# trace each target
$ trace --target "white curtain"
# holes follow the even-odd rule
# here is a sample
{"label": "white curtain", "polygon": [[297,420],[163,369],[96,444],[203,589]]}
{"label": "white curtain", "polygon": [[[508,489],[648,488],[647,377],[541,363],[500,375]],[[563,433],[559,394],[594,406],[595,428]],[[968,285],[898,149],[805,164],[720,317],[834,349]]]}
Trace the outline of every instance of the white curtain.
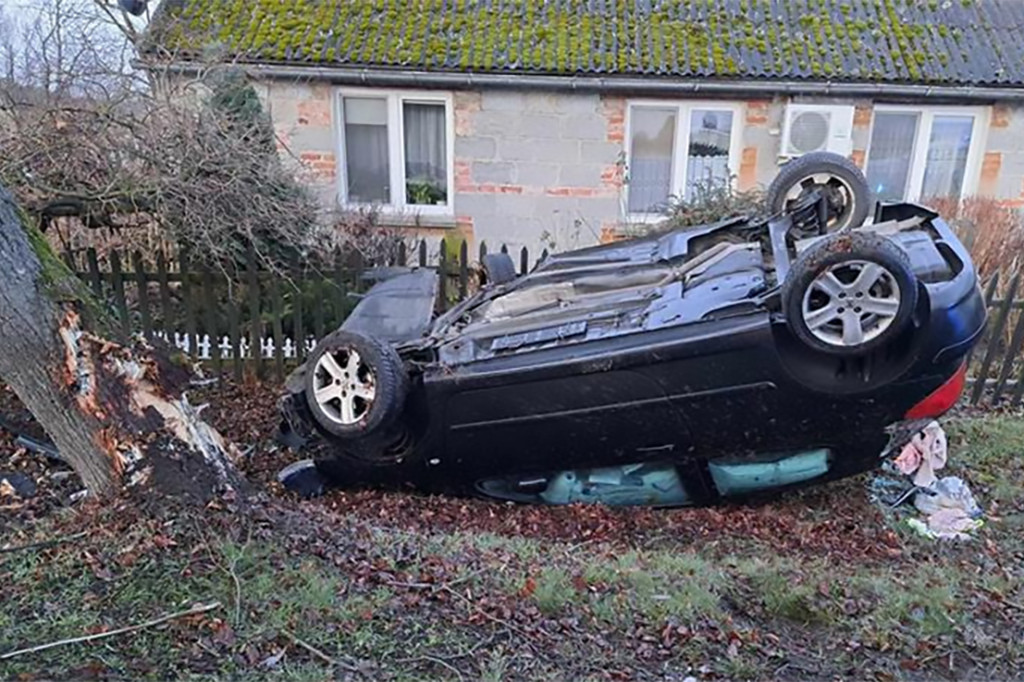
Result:
{"label": "white curtain", "polygon": [[919,115],[915,113],[893,112],[876,112],[868,157],[867,180],[877,199],[887,201],[904,200],[912,159]]}
{"label": "white curtain", "polygon": [[921,197],[957,197],[961,194],[973,127],[973,117],[965,116],[936,116],[933,122],[928,151]]}
{"label": "white curtain", "polygon": [[[445,108],[444,104],[431,104],[407,102],[403,104],[405,160],[405,177],[407,184],[407,202],[412,203],[447,203],[447,177],[446,158],[447,154]],[[416,184],[419,188],[416,193],[409,188]]]}
{"label": "white curtain", "polygon": [[345,98],[344,104],[347,193],[349,201],[360,203],[387,203],[391,202],[386,100],[377,98]]}
{"label": "white curtain", "polygon": [[664,208],[671,190],[672,159],[675,130],[676,110],[645,107],[634,107],[631,112],[632,137],[630,146],[628,200],[629,213],[661,212]]}

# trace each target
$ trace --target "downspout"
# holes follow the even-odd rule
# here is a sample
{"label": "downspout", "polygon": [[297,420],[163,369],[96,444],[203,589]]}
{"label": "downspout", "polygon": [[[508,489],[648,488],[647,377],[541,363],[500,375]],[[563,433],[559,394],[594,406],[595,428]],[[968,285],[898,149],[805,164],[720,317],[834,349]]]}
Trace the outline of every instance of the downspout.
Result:
{"label": "downspout", "polygon": [[[654,77],[518,74],[424,71],[384,68],[374,69],[331,66],[239,63],[251,76],[260,78],[327,81],[335,84],[409,88],[478,89],[525,89],[664,96],[703,95],[714,97],[753,95],[769,96],[784,95],[839,96],[857,98],[877,98],[940,99],[952,101],[1024,101],[1024,87],[969,86],[798,80],[728,80]],[[154,71],[185,75],[198,75],[209,67],[195,62],[142,63],[138,66]]]}

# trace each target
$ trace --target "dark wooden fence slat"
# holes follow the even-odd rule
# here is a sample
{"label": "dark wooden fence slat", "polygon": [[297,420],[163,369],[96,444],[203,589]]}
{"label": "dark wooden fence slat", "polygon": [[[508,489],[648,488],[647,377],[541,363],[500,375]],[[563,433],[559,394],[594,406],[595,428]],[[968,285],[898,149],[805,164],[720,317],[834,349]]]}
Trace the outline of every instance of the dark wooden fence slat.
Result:
{"label": "dark wooden fence slat", "polygon": [[272,276],[269,283],[270,291],[271,315],[271,321],[274,349],[274,369],[276,378],[281,381],[284,377],[284,344],[283,321],[284,314],[281,290],[280,277]]}
{"label": "dark wooden fence slat", "polygon": [[157,276],[159,291],[160,304],[162,319],[162,327],[169,339],[174,329],[174,319],[168,278],[167,263],[163,250],[158,250],[156,258]]}
{"label": "dark wooden fence slat", "polygon": [[1016,380],[1016,384],[1011,399],[1011,406],[1015,408],[1019,406],[1024,398],[1024,362],[1022,362],[1022,366]]}
{"label": "dark wooden fence slat", "polygon": [[96,249],[91,247],[86,250],[86,256],[88,272],[88,281],[94,295],[99,299],[103,299],[103,290]]}
{"label": "dark wooden fence slat", "polygon": [[305,339],[303,321],[303,295],[304,291],[303,280],[303,269],[297,254],[292,260],[291,266],[293,285],[289,293],[289,298],[291,302],[291,307],[296,360],[301,363],[305,356]]}
{"label": "dark wooden fence slat", "polygon": [[442,311],[447,310],[448,286],[448,269],[447,246],[446,240],[442,239],[440,245],[438,268],[439,275],[438,282],[438,295],[439,299],[438,308]]}
{"label": "dark wooden fence slat", "polygon": [[426,240],[421,240],[418,247],[418,263],[420,267],[426,267],[427,263],[427,247]]}
{"label": "dark wooden fence slat", "polygon": [[142,254],[138,249],[132,255],[132,264],[134,272],[134,276],[137,288],[139,310],[143,334],[148,339],[152,339],[153,335],[153,329],[150,311],[149,294],[148,289],[149,285]]}
{"label": "dark wooden fence slat", "polygon": [[124,287],[124,281],[122,272],[121,261],[118,251],[115,250],[110,252],[110,261],[112,284],[112,291],[119,321],[119,325],[122,336],[122,340],[127,340],[131,333],[131,327]]}
{"label": "dark wooden fence slat", "polygon": [[261,315],[259,274],[257,257],[254,246],[250,243],[247,249],[247,276],[250,325],[249,324],[251,354],[255,373],[258,378],[263,378],[262,347],[261,342],[263,334],[263,327]]}
{"label": "dark wooden fence slat", "polygon": [[992,395],[992,405],[997,405],[1000,399],[1014,368],[1015,361],[1020,353],[1022,344],[1024,344],[1024,313],[1020,313],[1018,317],[1011,339],[1004,356],[1001,370]]}
{"label": "dark wooden fence slat", "polygon": [[1004,302],[998,309],[996,320],[990,331],[989,343],[978,373],[974,378],[975,382],[971,398],[971,403],[977,406],[983,394],[991,365],[1000,345],[1001,336],[1007,320],[1011,303],[1015,295],[1018,282],[1019,274],[1015,274],[1011,280]]}
{"label": "dark wooden fence slat", "polygon": [[330,329],[336,329],[341,323],[345,315],[345,306],[347,294],[346,267],[346,255],[339,249],[334,252],[334,274],[333,281],[334,285],[333,289],[334,313],[330,322]]}
{"label": "dark wooden fence slat", "polygon": [[228,314],[229,334],[232,356],[232,371],[235,382],[241,382],[243,375],[243,362],[241,350],[241,314],[238,302],[232,299],[228,304]]}
{"label": "dark wooden fence slat", "polygon": [[405,241],[400,241],[398,247],[398,252],[397,265],[403,267],[408,265],[408,260],[407,247]]}
{"label": "dark wooden fence slat", "polygon": [[215,292],[216,288],[212,271],[205,263],[201,268],[201,277],[205,311],[206,315],[206,327],[205,331],[209,338],[211,361],[215,372],[219,374],[222,369],[222,361],[220,344],[221,338],[219,318],[220,318],[218,300]]}
{"label": "dark wooden fence slat", "polygon": [[459,257],[459,296],[460,300],[465,299],[468,294],[468,272],[469,266],[468,259],[468,245],[467,240],[463,240],[460,246]]}
{"label": "dark wooden fence slat", "polygon": [[325,330],[325,320],[324,309],[325,305],[324,278],[321,272],[314,272],[311,282],[311,289],[314,295],[312,301],[313,311],[313,319],[314,335],[317,342],[323,338]]}
{"label": "dark wooden fence slat", "polygon": [[[994,299],[995,293],[999,278],[997,272],[989,281],[984,291],[983,298],[985,303],[986,311],[990,310]],[[977,343],[969,350],[965,359],[965,363],[970,367],[975,353],[980,343]]]}
{"label": "dark wooden fence slat", "polygon": [[187,247],[182,246],[179,250],[179,270],[181,278],[181,296],[185,321],[185,332],[187,336],[190,357],[194,359],[198,356],[197,331],[195,312],[191,286],[192,274],[190,268],[191,264]]}

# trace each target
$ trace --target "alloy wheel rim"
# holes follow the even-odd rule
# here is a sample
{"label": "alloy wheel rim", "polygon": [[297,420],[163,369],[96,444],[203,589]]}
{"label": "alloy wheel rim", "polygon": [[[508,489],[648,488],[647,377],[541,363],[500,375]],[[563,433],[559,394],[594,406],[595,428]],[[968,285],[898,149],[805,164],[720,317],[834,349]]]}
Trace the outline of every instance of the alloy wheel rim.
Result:
{"label": "alloy wheel rim", "polygon": [[893,274],[879,263],[863,260],[854,260],[828,266],[813,280],[804,295],[801,313],[807,329],[819,341],[834,347],[856,347],[869,342],[881,335],[891,326],[899,311],[901,300],[900,288]]}
{"label": "alloy wheel rim", "polygon": [[365,419],[368,414],[376,396],[376,380],[373,372],[355,349],[346,347],[341,349],[325,352],[317,361],[314,369],[313,398],[323,414],[331,421],[346,426],[354,425]]}

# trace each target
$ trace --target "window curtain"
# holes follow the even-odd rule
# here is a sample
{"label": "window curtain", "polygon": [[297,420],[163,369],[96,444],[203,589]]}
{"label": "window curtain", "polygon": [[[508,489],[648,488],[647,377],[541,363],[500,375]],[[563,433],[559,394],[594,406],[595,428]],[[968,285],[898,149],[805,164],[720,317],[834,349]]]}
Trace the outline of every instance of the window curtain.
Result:
{"label": "window curtain", "polygon": [[428,104],[407,102],[403,104],[406,190],[408,203],[419,204],[443,204],[447,202],[447,177],[446,158],[447,154],[445,108],[444,104]]}
{"label": "window curtain", "polygon": [[905,199],[918,122],[918,113],[876,112],[868,156],[868,163],[866,176],[869,184],[877,199],[887,201],[899,201]]}
{"label": "window curtain", "polygon": [[921,196],[925,198],[936,197],[948,197],[959,198],[962,191],[973,128],[973,117],[955,116],[936,116],[933,122],[928,150]]}
{"label": "window curtain", "polygon": [[632,137],[630,150],[628,192],[628,210],[632,213],[660,212],[665,209],[671,190],[672,161],[675,132],[676,110],[645,107],[636,107],[631,110]]}
{"label": "window curtain", "polygon": [[386,100],[373,98],[345,98],[344,102],[347,196],[349,201],[359,203],[391,203]]}

